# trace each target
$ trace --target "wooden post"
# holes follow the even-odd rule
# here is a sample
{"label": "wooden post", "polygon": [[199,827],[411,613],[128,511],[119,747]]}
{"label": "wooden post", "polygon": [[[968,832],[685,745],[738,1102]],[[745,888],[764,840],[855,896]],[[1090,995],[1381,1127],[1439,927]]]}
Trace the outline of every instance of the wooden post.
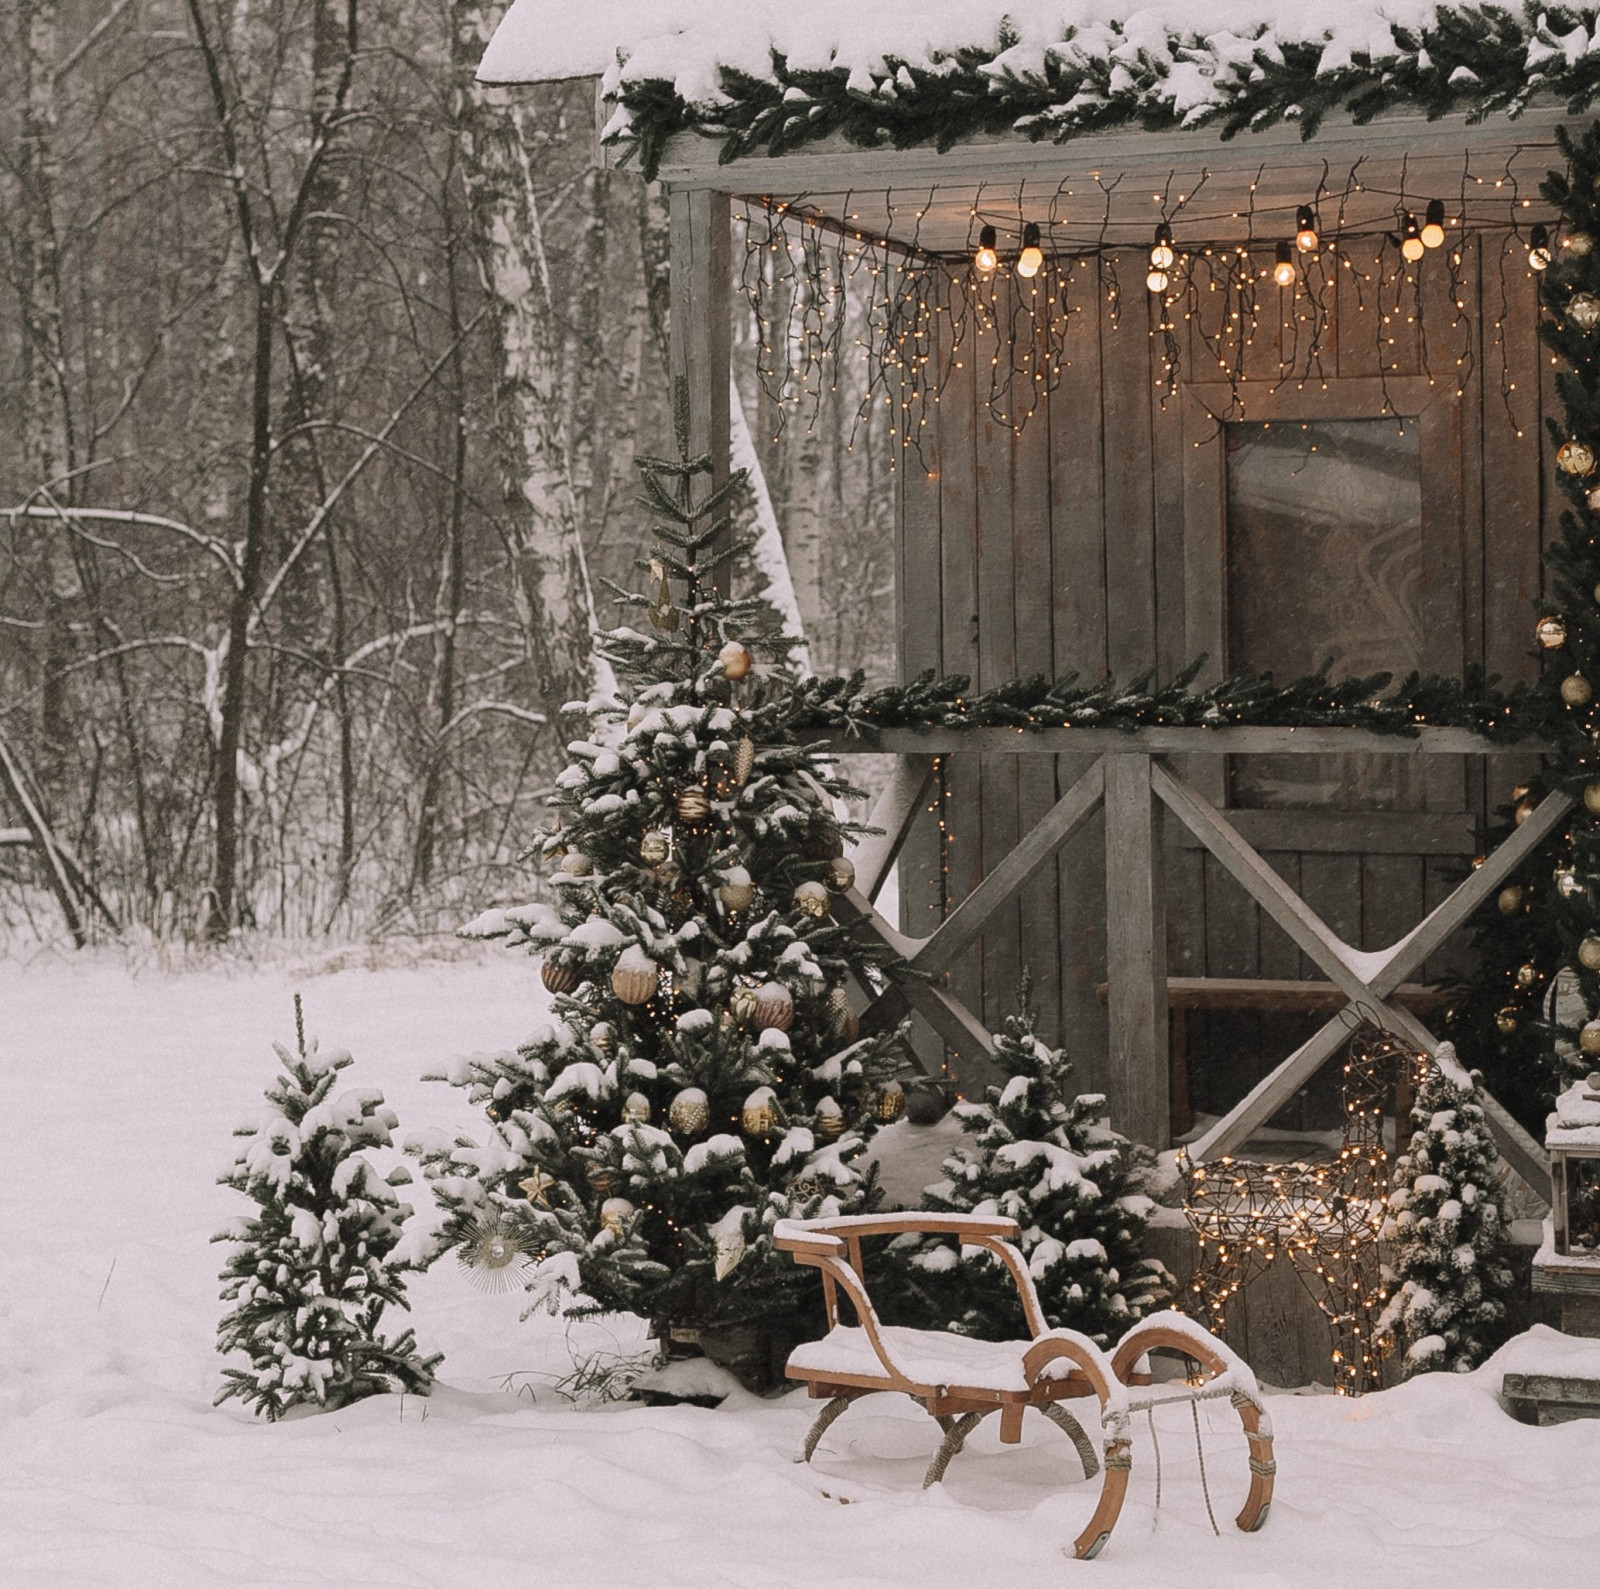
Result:
{"label": "wooden post", "polygon": [[[690,450],[695,454],[709,453],[713,462],[712,488],[722,485],[729,478],[731,453],[729,387],[731,355],[731,224],[728,194],[699,189],[670,192],[670,362],[674,386],[680,377],[687,382],[690,408]],[[728,593],[729,569],[725,564],[716,572],[715,585],[723,595]]]}
{"label": "wooden post", "polygon": [[1109,1100],[1112,1127],[1159,1150],[1169,1146],[1171,1130],[1168,1067],[1168,1017],[1166,975],[1165,887],[1162,872],[1161,814],[1152,796],[1149,755],[1120,753],[1105,756],[1107,936],[1109,1027]]}

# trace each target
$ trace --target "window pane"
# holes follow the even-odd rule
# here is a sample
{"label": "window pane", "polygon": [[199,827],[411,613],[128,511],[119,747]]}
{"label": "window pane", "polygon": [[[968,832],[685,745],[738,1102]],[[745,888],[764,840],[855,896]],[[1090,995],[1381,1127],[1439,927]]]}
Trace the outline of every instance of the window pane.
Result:
{"label": "window pane", "polygon": [[[1416,420],[1385,419],[1227,424],[1228,667],[1231,672],[1271,672],[1280,683],[1314,671],[1331,656],[1334,677],[1389,671],[1398,679],[1421,666],[1423,653],[1420,428]],[[1422,779],[1410,758],[1362,756],[1233,757],[1231,798],[1236,805],[1262,807],[1306,806],[1375,810],[1421,809]]]}

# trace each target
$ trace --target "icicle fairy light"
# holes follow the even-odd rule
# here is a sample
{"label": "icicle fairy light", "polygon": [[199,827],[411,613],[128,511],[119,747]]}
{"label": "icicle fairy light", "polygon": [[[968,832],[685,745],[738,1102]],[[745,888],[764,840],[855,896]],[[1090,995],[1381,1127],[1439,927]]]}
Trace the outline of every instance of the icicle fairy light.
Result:
{"label": "icicle fairy light", "polygon": [[[1226,392],[1223,404],[1200,397],[1218,421],[1250,418],[1255,393],[1326,385],[1353,359],[1378,380],[1381,415],[1397,415],[1387,384],[1403,372],[1452,388],[1458,398],[1488,349],[1498,357],[1501,405],[1516,436],[1526,432],[1505,346],[1508,321],[1536,311],[1532,293],[1517,287],[1554,258],[1549,220],[1536,220],[1516,178],[1515,163],[1548,165],[1548,149],[1534,145],[1515,149],[1498,170],[1476,169],[1467,154],[1449,197],[1408,189],[1408,168],[1359,160],[1338,180],[1327,166],[1291,200],[1262,200],[1265,164],[1254,173],[1173,172],[1157,191],[1094,172],[1061,181],[1055,193],[1005,184],[745,199],[739,221],[744,246],[740,277],[756,371],[774,433],[796,420],[815,421],[825,400],[856,414],[847,444],[888,431],[892,469],[903,452],[932,467],[922,445],[932,415],[954,380],[975,386],[979,411],[1020,435],[1079,358],[1098,357],[1101,329],[1149,339],[1155,387],[1164,406],[1183,384]],[[1121,281],[1131,271],[1149,290],[1129,300]],[[1468,281],[1481,304],[1482,316],[1469,312]]]}

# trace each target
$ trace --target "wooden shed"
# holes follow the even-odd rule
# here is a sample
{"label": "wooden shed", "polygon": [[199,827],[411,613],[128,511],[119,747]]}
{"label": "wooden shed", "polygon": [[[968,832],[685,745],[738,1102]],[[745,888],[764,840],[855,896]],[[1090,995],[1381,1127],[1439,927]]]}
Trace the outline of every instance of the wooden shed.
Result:
{"label": "wooden shed", "polygon": [[[796,236],[815,324],[783,357],[820,367],[851,350],[823,322],[846,274],[864,294],[872,397],[896,414],[899,669],[969,674],[979,690],[1031,673],[1168,681],[1203,654],[1199,684],[1238,672],[1461,675],[1475,664],[1510,681],[1536,672],[1531,606],[1558,508],[1550,479],[1551,362],[1538,341],[1538,273],[1556,216],[1538,198],[1574,54],[1539,21],[1423,7],[1410,33],[1369,0],[1328,12],[1301,0],[1187,6],[1026,0],[875,4],[595,0],[576,15],[548,0],[516,0],[479,73],[494,83],[595,76],[601,157],[643,166],[671,196],[673,369],[691,382],[697,442],[727,459],[731,301],[760,287],[760,248]],[[1197,1155],[1225,1153],[1263,1126],[1318,1128],[1314,1077],[1345,1034],[1341,1013],[1367,1003],[1428,1045],[1429,992],[1460,948],[1456,929],[1564,814],[1554,799],[1475,871],[1487,823],[1527,763],[1462,730],[1427,729],[1415,740],[1287,727],[890,734],[899,765],[858,871],[865,900],[898,862],[899,920],[879,927],[937,979],[910,1001],[962,1067],[974,1064],[1028,964],[1047,1031],[1068,1043],[1086,1080],[1109,1091],[1114,1124],[1160,1149],[1204,1121]],[[1545,1189],[1543,1151],[1497,1109],[1501,1149],[1532,1187]]]}

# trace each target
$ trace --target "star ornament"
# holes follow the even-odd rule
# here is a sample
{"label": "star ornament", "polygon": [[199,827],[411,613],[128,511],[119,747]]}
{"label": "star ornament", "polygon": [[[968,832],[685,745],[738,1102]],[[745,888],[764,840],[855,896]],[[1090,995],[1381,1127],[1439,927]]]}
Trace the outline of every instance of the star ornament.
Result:
{"label": "star ornament", "polygon": [[535,1170],[530,1176],[518,1182],[518,1187],[526,1195],[530,1202],[535,1202],[545,1207],[550,1207],[548,1192],[557,1184],[555,1178],[542,1170]]}

